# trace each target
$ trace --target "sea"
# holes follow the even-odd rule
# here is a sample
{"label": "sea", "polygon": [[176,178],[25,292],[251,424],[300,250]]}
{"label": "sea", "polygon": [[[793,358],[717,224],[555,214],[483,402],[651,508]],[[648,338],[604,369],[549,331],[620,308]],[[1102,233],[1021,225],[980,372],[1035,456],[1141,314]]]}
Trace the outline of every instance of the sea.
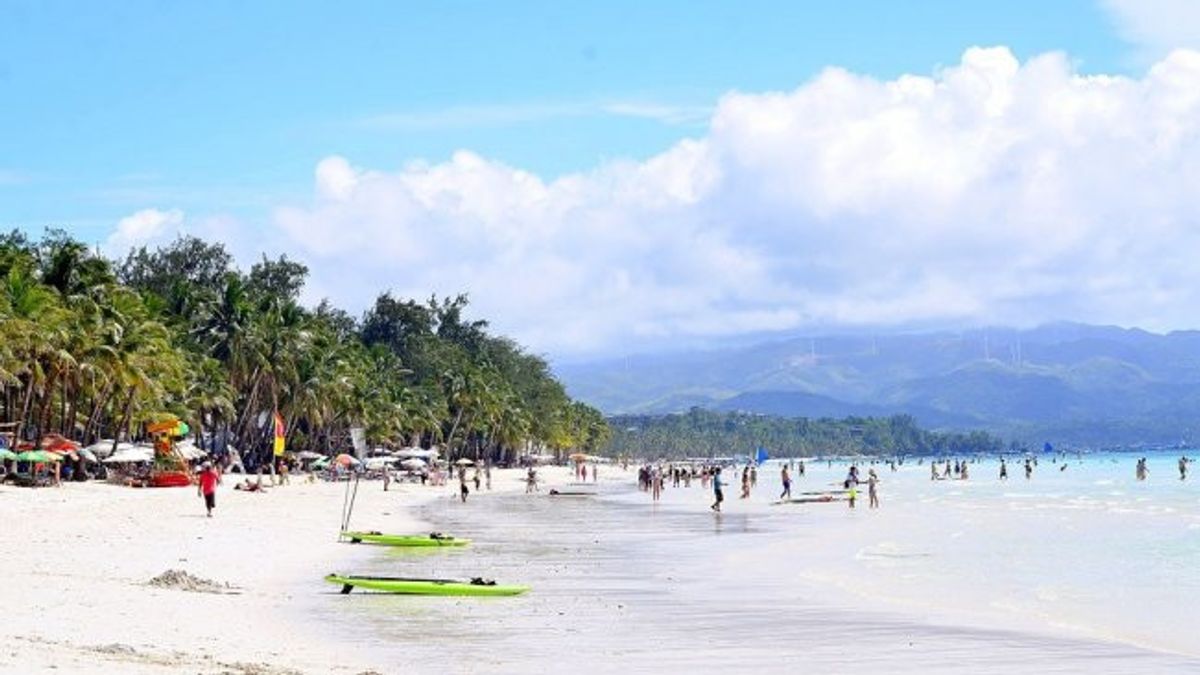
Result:
{"label": "sea", "polygon": [[[929,459],[910,458],[893,470],[889,463],[844,459],[806,462],[804,477],[793,471],[793,493],[837,490],[854,461],[863,476],[873,467],[880,479],[880,508],[869,509],[864,489],[854,509],[845,502],[779,505],[781,461],[769,461],[757,468],[757,484],[745,500],[729,470],[723,513],[710,511],[711,494],[694,481],[690,487],[668,485],[659,503],[636,487],[636,470],[603,465],[595,496],[550,496],[545,492],[434,501],[419,514],[432,528],[475,540],[465,549],[404,550],[375,547],[362,554],[360,574],[418,577],[485,577],[532,586],[531,593],[515,598],[432,598],[375,594],[329,595],[317,617],[350,648],[369,651],[400,672],[530,673],[733,672],[1159,673],[1200,671],[1200,474],[1180,481],[1176,462],[1188,449],[1127,454],[1040,455],[1032,477],[1026,480],[1021,457],[1008,460],[1009,479],[1000,481],[995,458],[969,463],[970,480],[930,480]],[[1136,480],[1135,461],[1147,457],[1148,479]]]}

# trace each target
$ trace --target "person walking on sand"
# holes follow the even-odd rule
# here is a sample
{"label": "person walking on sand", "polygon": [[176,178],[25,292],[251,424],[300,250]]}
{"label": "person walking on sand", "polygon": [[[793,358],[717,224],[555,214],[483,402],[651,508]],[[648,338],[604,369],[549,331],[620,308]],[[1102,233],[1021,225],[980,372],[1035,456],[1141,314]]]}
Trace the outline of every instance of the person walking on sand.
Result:
{"label": "person walking on sand", "polygon": [[875,471],[873,468],[869,470],[868,477],[868,482],[869,508],[879,508],[879,502],[877,489],[878,479]]}
{"label": "person walking on sand", "polygon": [[485,483],[487,491],[491,491],[492,488],[491,477],[492,479],[490,462],[485,464],[484,471]]}
{"label": "person walking on sand", "polygon": [[663,473],[661,467],[655,466],[657,467],[652,468],[650,477],[651,483],[652,498],[656,503],[660,499],[664,481]]}
{"label": "person walking on sand", "polygon": [[460,499],[464,504],[469,494],[469,490],[467,482],[466,470],[465,466],[460,468],[459,472],[460,492]]}
{"label": "person walking on sand", "polygon": [[755,466],[750,466],[750,484],[752,488],[757,486],[757,471]]}
{"label": "person walking on sand", "polygon": [[798,474],[801,478],[805,476],[805,462],[802,460],[800,460],[798,466]]}
{"label": "person walking on sand", "polygon": [[207,517],[211,518],[213,510],[216,504],[215,499],[217,486],[221,483],[221,478],[219,472],[213,467],[211,463],[206,461],[202,466],[202,470],[199,476],[198,485],[198,495],[204,498],[207,513]]}
{"label": "person walking on sand", "polygon": [[721,505],[724,499],[721,478],[721,470],[718,466],[712,474],[711,478],[712,482],[714,497],[714,502],[711,507],[712,510],[719,513],[721,510]]}
{"label": "person walking on sand", "polygon": [[526,484],[526,494],[529,494],[538,489],[537,484],[537,477],[535,468],[531,466],[527,469]]}
{"label": "person walking on sand", "polygon": [[749,467],[745,467],[742,472],[741,481],[741,492],[740,499],[746,499],[750,497],[751,483],[750,485]]}
{"label": "person walking on sand", "polygon": [[476,492],[480,491],[481,481],[481,470],[479,466],[476,466],[474,471],[473,480]]}
{"label": "person walking on sand", "polygon": [[382,472],[382,476],[383,490],[388,491],[392,479],[391,475],[390,466],[384,465]]}
{"label": "person walking on sand", "polygon": [[780,500],[791,498],[791,479],[788,465],[784,464],[781,470],[781,479],[783,487],[783,490],[780,496]]}

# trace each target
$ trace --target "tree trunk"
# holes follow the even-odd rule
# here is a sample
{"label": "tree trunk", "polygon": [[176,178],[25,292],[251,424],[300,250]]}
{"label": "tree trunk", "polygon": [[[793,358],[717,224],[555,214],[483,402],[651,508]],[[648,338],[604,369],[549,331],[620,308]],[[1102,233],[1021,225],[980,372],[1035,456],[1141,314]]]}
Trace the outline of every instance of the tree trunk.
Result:
{"label": "tree trunk", "polygon": [[85,442],[91,440],[93,433],[98,438],[100,434],[96,432],[102,412],[113,392],[113,383],[110,382],[105,384],[105,389],[93,400],[93,409],[84,430],[84,438]]}
{"label": "tree trunk", "polygon": [[133,401],[135,393],[135,389],[131,386],[125,403],[120,424],[118,425],[114,434],[113,451],[115,454],[120,438],[121,429],[128,426]]}
{"label": "tree trunk", "polygon": [[463,417],[463,409],[460,407],[457,412],[453,423],[449,433],[445,439],[445,443],[447,451],[447,457],[449,458],[452,453],[452,443],[454,435]]}
{"label": "tree trunk", "polygon": [[15,447],[20,441],[23,433],[31,402],[34,387],[33,376],[31,373],[25,394],[24,400],[20,417],[17,421],[13,442]]}

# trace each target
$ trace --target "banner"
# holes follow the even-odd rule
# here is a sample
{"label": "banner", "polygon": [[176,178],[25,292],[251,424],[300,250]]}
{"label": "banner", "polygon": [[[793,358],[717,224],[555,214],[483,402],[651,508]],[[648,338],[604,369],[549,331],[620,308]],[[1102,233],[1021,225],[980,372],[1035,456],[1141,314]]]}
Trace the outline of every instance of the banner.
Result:
{"label": "banner", "polygon": [[286,444],[285,435],[285,427],[283,418],[276,410],[274,413],[274,456],[283,456]]}
{"label": "banner", "polygon": [[365,430],[360,427],[352,427],[350,431],[351,438],[355,456],[361,459],[366,457],[367,453]]}

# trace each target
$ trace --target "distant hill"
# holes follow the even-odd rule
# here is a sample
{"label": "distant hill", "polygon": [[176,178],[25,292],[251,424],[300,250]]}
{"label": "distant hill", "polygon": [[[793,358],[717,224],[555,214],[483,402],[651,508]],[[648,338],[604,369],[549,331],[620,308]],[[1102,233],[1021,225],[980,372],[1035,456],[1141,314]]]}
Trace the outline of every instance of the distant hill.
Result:
{"label": "distant hill", "polygon": [[936,332],[890,335],[833,335],[776,340],[746,347],[619,359],[556,367],[570,394],[611,414],[644,414],[680,412],[695,406],[718,410],[816,418],[910,414],[924,426],[943,429],[982,429],[1029,441],[1046,439],[1084,444],[1175,443],[1200,436],[1200,332],[1190,331],[1156,334],[1137,329],[1059,323],[1028,330],[993,328],[959,332]]}

